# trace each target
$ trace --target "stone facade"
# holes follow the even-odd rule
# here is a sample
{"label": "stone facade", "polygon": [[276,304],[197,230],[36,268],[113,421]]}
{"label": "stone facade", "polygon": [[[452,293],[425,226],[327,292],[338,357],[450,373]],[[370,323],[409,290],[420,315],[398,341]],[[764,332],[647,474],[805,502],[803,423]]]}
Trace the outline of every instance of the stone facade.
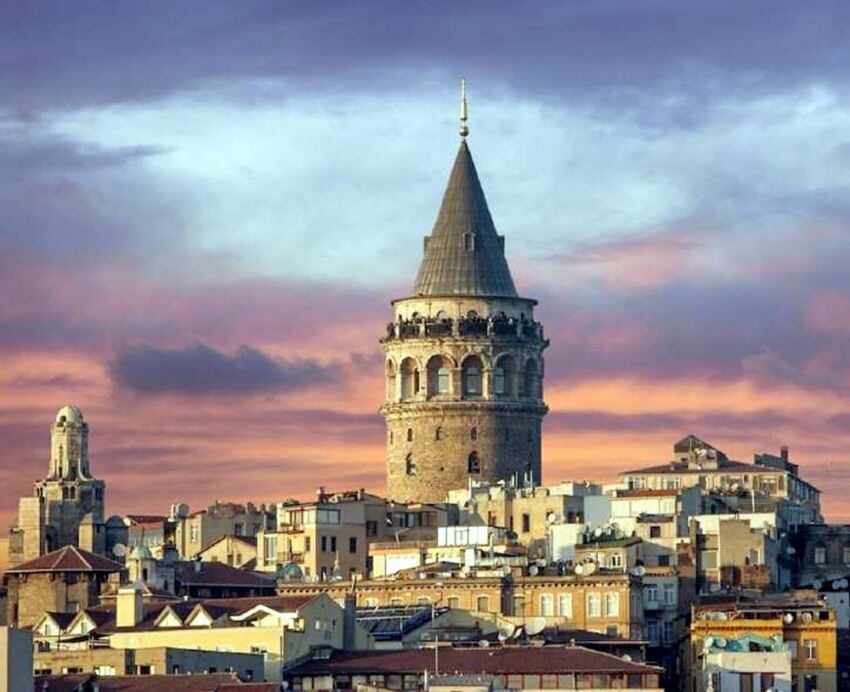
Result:
{"label": "stone facade", "polygon": [[51,450],[48,475],[35,483],[33,497],[20,498],[18,522],[10,531],[8,563],[11,567],[67,545],[77,545],[88,551],[101,554],[105,551],[105,537],[104,508],[105,486],[103,481],[95,479],[91,472],[89,456],[89,428],[79,408],[73,405],[66,405],[60,409],[51,428]]}
{"label": "stone facade", "polygon": [[387,425],[387,469],[389,497],[398,501],[442,501],[450,490],[464,487],[472,480],[541,482],[541,423],[547,409],[542,399],[543,351],[547,345],[541,325],[533,320],[535,301],[517,296],[504,256],[504,239],[496,234],[466,142],[459,151],[432,235],[426,238],[426,252],[412,296],[393,301],[394,317],[382,342],[386,357],[386,401],[381,410]]}

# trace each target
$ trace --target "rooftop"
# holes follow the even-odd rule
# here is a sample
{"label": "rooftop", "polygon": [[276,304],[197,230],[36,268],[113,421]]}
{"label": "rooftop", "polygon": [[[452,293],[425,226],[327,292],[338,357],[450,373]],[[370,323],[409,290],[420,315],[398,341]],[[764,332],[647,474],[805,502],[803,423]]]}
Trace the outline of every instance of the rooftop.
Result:
{"label": "rooftop", "polygon": [[[440,649],[439,658],[440,669],[462,675],[495,674],[521,674],[571,672],[587,673],[660,674],[660,668],[624,660],[620,657],[578,646],[559,646],[491,647],[485,648],[463,648],[445,647]],[[289,676],[334,674],[347,675],[370,673],[419,674],[426,670],[434,673],[434,652],[431,648],[389,651],[348,652],[332,651],[329,658],[313,659],[292,667],[285,673]]]}
{"label": "rooftop", "polygon": [[7,570],[7,574],[13,574],[47,572],[89,572],[112,573],[119,572],[124,569],[121,564],[71,545],[69,545],[29,561],[20,564]]}

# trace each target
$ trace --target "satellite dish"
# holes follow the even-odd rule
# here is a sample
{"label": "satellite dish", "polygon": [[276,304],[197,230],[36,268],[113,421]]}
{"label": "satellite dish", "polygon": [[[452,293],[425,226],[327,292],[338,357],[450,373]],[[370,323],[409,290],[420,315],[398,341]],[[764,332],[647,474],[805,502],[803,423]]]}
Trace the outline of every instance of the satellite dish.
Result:
{"label": "satellite dish", "polygon": [[516,630],[516,626],[510,623],[508,623],[498,630],[498,638],[501,642],[505,641],[513,636]]}
{"label": "satellite dish", "polygon": [[813,617],[811,613],[807,612],[802,614],[802,621],[807,623],[812,621]]}
{"label": "satellite dish", "polygon": [[787,624],[791,624],[793,622],[794,618],[793,614],[791,613],[785,613],[783,617],[783,621]]}
{"label": "satellite dish", "polygon": [[584,565],[580,563],[575,566],[574,570],[576,574],[580,576],[583,575],[584,571]]}
{"label": "satellite dish", "polygon": [[539,573],[539,569],[537,565],[532,565],[528,568],[528,572],[530,576],[535,576]]}
{"label": "satellite dish", "polygon": [[548,524],[552,524],[556,522],[557,518],[557,516],[554,512],[550,512],[546,517],[546,521]]}
{"label": "satellite dish", "polygon": [[548,565],[548,561],[544,558],[542,558],[538,560],[537,559],[536,563],[540,568],[544,568]]}
{"label": "satellite dish", "polygon": [[848,588],[849,585],[850,587],[850,582],[847,581],[849,580],[845,578],[841,580],[841,588]]}
{"label": "satellite dish", "polygon": [[117,557],[123,557],[127,555],[127,546],[121,543],[117,543],[112,550],[113,555]]}
{"label": "satellite dish", "polygon": [[823,586],[823,582],[819,579],[815,579],[812,583],[812,587],[816,590],[820,590]]}
{"label": "satellite dish", "polygon": [[601,527],[597,527],[594,531],[594,536],[599,537],[602,535],[603,531]]}
{"label": "satellite dish", "polygon": [[834,580],[832,583],[832,587],[835,591],[836,590],[840,589],[842,585],[842,580]]}
{"label": "satellite dish", "polygon": [[646,574],[646,570],[643,565],[639,565],[629,570],[633,576],[642,577]]}
{"label": "satellite dish", "polygon": [[704,640],[704,648],[709,650],[714,643],[714,637],[711,636],[707,636]]}
{"label": "satellite dish", "polygon": [[723,612],[718,612],[717,614],[717,618],[715,619],[723,621],[728,619],[727,613]]}
{"label": "satellite dish", "polygon": [[717,637],[713,637],[713,644],[719,647],[722,648],[726,647],[727,643],[727,641],[724,637],[720,636],[715,636]]}
{"label": "satellite dish", "polygon": [[794,547],[790,546],[786,549],[786,553],[790,555],[792,555],[796,553],[796,551]]}
{"label": "satellite dish", "polygon": [[526,620],[526,631],[529,636],[533,636],[542,632],[546,625],[546,619],[542,617],[531,617]]}
{"label": "satellite dish", "polygon": [[584,575],[588,575],[593,574],[596,570],[597,566],[595,562],[588,562],[584,564],[583,573]]}
{"label": "satellite dish", "polygon": [[622,660],[626,662],[630,662],[632,661],[632,657],[631,656],[627,654],[623,654],[621,657]]}
{"label": "satellite dish", "polygon": [[477,642],[477,645],[481,648],[487,648],[490,646],[490,642],[487,640],[482,639]]}

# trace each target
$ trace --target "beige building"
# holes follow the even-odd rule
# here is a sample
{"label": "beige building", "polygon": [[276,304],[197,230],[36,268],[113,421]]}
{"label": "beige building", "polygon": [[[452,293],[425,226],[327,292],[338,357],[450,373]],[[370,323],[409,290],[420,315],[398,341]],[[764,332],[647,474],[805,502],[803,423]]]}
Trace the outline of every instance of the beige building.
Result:
{"label": "beige building", "polygon": [[472,521],[505,528],[514,533],[518,541],[527,548],[530,556],[545,557],[547,550],[547,535],[550,526],[555,523],[581,524],[584,520],[583,497],[564,494],[561,487],[517,486],[512,483],[470,483],[467,488],[451,491],[448,496],[449,501],[461,507],[467,521]]}
{"label": "beige building", "polygon": [[[171,519],[174,524],[174,544],[183,559],[193,559],[205,549],[226,535],[250,537],[256,536],[262,531],[273,527],[273,514],[263,506],[258,507],[250,503],[243,504],[217,501],[206,509],[191,513],[184,511],[173,512]],[[180,510],[186,507],[177,505]]]}
{"label": "beige building", "polygon": [[198,554],[198,559],[205,561],[220,562],[241,569],[255,569],[257,560],[257,537],[226,535],[213,543]]}
{"label": "beige building", "polygon": [[504,237],[498,236],[464,135],[431,235],[425,238],[424,255],[410,296],[393,301],[393,318],[382,341],[385,353],[386,401],[381,410],[387,424],[387,466],[388,496],[397,501],[442,501],[450,490],[465,487],[470,480],[530,479],[533,484],[541,481],[541,423],[547,409],[543,401],[543,351],[548,344],[533,313],[536,301],[518,296],[504,253]]}
{"label": "beige building", "polygon": [[[542,618],[547,625],[569,629],[583,629],[605,633],[615,633],[627,638],[640,639],[643,633],[642,581],[638,577],[625,573],[599,573],[587,576],[546,574],[537,576],[513,577],[462,575],[458,573],[449,577],[357,581],[355,589],[358,607],[429,605],[471,611],[475,617],[492,620],[497,617],[508,619],[516,624],[523,624],[530,618]],[[300,595],[324,592],[340,600],[353,586],[341,582],[328,584],[286,584],[279,587],[282,594]]]}
{"label": "beige building", "polygon": [[396,503],[360,490],[327,494],[324,488],[318,488],[316,502],[302,503],[290,501],[277,504],[276,530],[263,532],[257,542],[257,570],[279,573],[287,579],[325,580],[369,575],[372,570],[369,545],[383,542],[435,541],[438,528],[457,521],[457,509],[449,505],[412,503],[408,504]]}
{"label": "beige building", "polygon": [[[343,608],[324,594],[176,601],[143,601],[141,591],[132,586],[120,589],[114,603],[82,611],[68,621],[45,614],[36,627],[36,640],[42,652],[39,665],[57,667],[64,661],[77,660],[82,665],[119,667],[122,661],[154,667],[145,670],[149,673],[173,673],[175,664],[185,673],[189,666],[217,667],[212,656],[191,658],[185,651],[212,652],[244,655],[221,660],[234,669],[250,666],[253,679],[280,680],[283,665],[305,655],[317,645],[336,649],[370,649],[374,645],[371,636],[357,624],[353,604]],[[93,654],[94,650],[112,650],[115,654]],[[255,658],[244,658],[258,655],[262,658],[258,667]],[[56,652],[55,657],[46,656],[48,652]]]}
{"label": "beige building", "polygon": [[730,510],[753,512],[774,511],[783,525],[792,526],[821,522],[820,491],[799,476],[799,465],[791,463],[787,447],[783,447],[780,455],[756,454],[752,464],[728,459],[726,454],[692,434],[674,444],[674,460],[664,464],[619,473],[628,489],[683,489],[697,486],[705,496],[714,493],[721,496],[723,505]]}
{"label": "beige building", "polygon": [[8,590],[7,607],[7,623],[19,627],[31,627],[40,619],[44,612],[73,613],[99,603],[101,589],[108,580],[117,581],[123,569],[122,565],[72,546],[66,546],[58,550],[21,564],[7,571],[5,578]]}
{"label": "beige building", "polygon": [[17,523],[11,528],[8,546],[8,565],[12,567],[68,545],[77,545],[88,551],[103,554],[106,547],[106,535],[104,519],[105,484],[92,476],[89,455],[89,427],[78,407],[68,404],[59,410],[51,427],[51,445],[48,475],[35,483],[33,496],[20,499]]}

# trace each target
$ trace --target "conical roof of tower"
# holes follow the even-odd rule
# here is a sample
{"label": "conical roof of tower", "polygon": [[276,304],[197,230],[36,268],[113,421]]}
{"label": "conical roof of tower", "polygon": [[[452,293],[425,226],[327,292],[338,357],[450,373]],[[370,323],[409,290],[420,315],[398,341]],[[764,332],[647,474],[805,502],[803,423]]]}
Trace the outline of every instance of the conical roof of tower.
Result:
{"label": "conical roof of tower", "polygon": [[431,234],[426,240],[425,253],[415,282],[414,295],[452,295],[517,297],[516,291],[504,253],[503,240],[497,233],[465,138],[457,154],[439,212]]}

